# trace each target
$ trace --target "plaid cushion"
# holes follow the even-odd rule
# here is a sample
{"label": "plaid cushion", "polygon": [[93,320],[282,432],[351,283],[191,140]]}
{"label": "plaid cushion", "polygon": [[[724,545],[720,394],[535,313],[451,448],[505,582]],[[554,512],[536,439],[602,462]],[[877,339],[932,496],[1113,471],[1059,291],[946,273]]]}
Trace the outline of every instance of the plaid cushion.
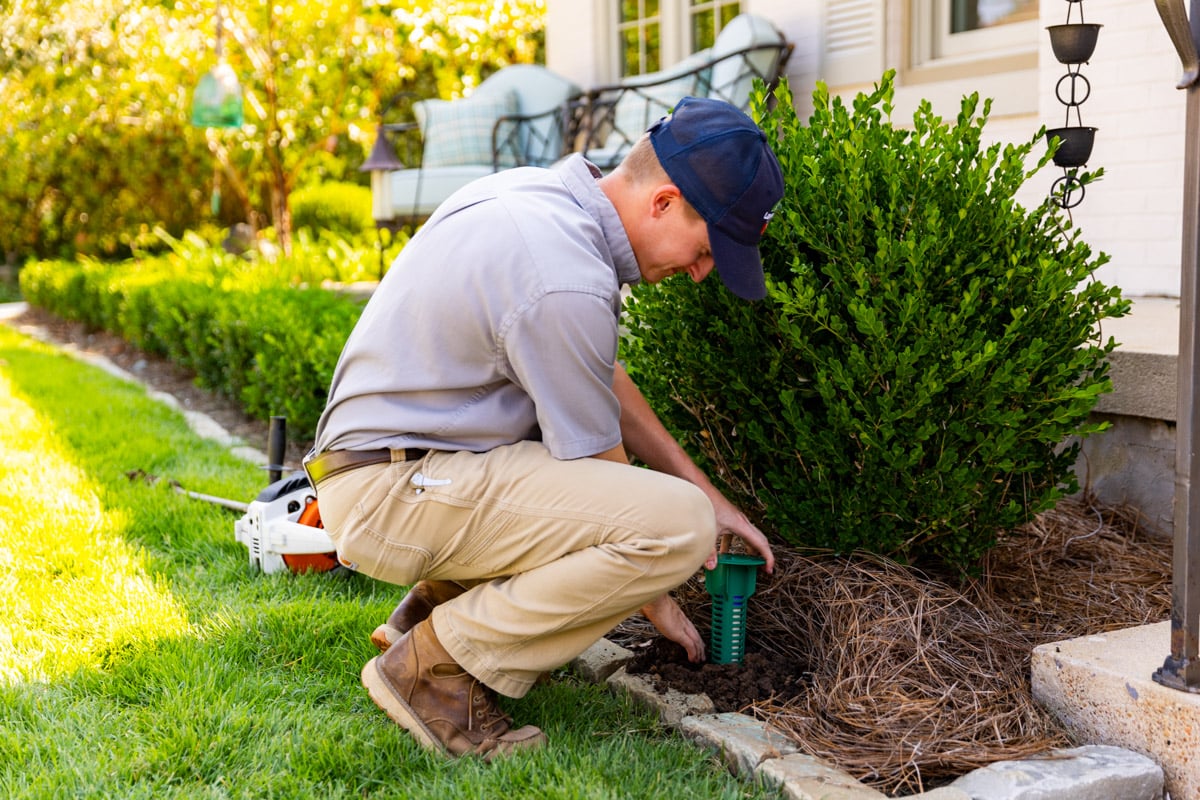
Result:
{"label": "plaid cushion", "polygon": [[425,100],[414,104],[414,113],[421,130],[424,143],[422,166],[427,167],[467,165],[489,165],[493,164],[492,135],[496,121],[502,116],[518,112],[516,93],[508,92],[498,95],[474,96],[453,101],[437,100]]}

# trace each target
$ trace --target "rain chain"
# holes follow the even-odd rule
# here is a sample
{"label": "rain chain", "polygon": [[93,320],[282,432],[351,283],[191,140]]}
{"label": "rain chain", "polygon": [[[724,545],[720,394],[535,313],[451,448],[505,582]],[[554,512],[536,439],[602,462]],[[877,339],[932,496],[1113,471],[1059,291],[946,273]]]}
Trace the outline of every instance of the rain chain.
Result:
{"label": "rain chain", "polygon": [[[1078,169],[1086,164],[1093,147],[1096,128],[1083,125],[1079,108],[1090,96],[1091,87],[1087,79],[1080,71],[1081,65],[1089,61],[1094,51],[1101,25],[1084,23],[1083,18],[1083,0],[1066,0],[1068,6],[1066,24],[1048,26],[1053,52],[1057,60],[1067,66],[1067,73],[1058,80],[1055,89],[1056,98],[1067,108],[1064,127],[1048,129],[1047,136],[1060,138],[1061,142],[1053,157],[1054,163],[1064,169],[1064,175],[1053,183],[1051,194],[1061,207],[1068,210],[1076,206],[1083,200],[1085,188],[1077,176]],[[1078,8],[1078,22],[1072,22],[1073,12]],[[1072,111],[1076,122],[1072,126]]]}

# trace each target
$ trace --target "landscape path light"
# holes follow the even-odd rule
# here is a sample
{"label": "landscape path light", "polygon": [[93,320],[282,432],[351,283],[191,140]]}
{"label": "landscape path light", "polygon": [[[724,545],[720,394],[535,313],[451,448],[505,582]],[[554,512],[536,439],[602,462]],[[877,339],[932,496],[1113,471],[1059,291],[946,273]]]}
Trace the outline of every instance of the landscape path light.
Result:
{"label": "landscape path light", "polygon": [[387,114],[406,93],[401,92],[389,99],[380,112],[375,141],[366,161],[359,167],[359,171],[366,171],[370,173],[372,201],[372,216],[374,220],[378,239],[380,258],[379,276],[382,280],[385,269],[385,256],[386,246],[383,239],[383,230],[395,231],[402,224],[397,219],[393,205],[391,173],[406,166],[398,157],[387,135],[389,127],[384,121]]}

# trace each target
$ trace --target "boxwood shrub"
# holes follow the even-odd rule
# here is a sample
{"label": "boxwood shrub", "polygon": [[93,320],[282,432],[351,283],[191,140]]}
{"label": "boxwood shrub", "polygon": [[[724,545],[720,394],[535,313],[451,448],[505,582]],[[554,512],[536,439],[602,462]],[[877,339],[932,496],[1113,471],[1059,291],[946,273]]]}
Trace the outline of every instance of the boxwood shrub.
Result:
{"label": "boxwood shrub", "polygon": [[1106,358],[1116,343],[1100,339],[1097,322],[1126,313],[1129,304],[1092,274],[1108,257],[1093,253],[1051,198],[1030,210],[1013,200],[1018,188],[1051,157],[1043,130],[1021,145],[983,144],[990,103],[966,96],[957,119],[944,122],[923,103],[906,127],[891,124],[893,75],[888,72],[872,92],[859,94],[850,108],[819,84],[814,95],[815,112],[805,126],[797,116],[785,81],[769,106],[760,89],[754,109],[780,160],[787,189],[761,245],[770,296],[757,304],[737,300],[714,279],[698,285],[681,279],[635,287],[622,356],[653,406],[726,492],[780,541],[846,552],[861,548],[905,561],[971,573],[1000,534],[1079,488],[1072,470],[1081,437],[1102,429],[1088,418],[1098,394],[1111,390]]}

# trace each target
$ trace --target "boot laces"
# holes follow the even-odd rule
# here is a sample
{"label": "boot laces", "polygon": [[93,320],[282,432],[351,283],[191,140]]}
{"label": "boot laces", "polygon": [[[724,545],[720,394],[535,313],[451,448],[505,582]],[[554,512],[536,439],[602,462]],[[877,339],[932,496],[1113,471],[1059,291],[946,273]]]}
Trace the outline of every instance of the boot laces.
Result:
{"label": "boot laces", "polygon": [[488,735],[497,725],[504,725],[502,732],[511,726],[511,717],[500,710],[495,700],[493,691],[475,679],[470,690],[472,708],[469,717],[469,729],[477,728]]}

